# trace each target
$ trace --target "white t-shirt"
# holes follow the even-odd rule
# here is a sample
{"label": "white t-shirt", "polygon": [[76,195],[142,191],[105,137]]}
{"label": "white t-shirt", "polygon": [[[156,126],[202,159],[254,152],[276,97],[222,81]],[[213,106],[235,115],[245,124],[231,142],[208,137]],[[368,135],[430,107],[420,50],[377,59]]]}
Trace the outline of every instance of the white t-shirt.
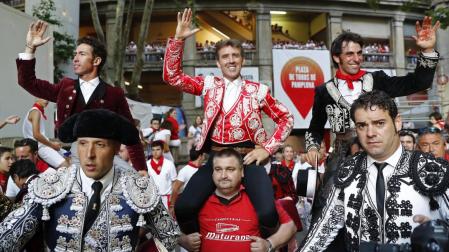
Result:
{"label": "white t-shirt", "polygon": [[171,134],[170,130],[164,129],[161,130],[155,133],[155,135],[153,141],[156,141],[161,140],[165,142],[166,142],[167,135],[169,139],[171,135]]}
{"label": "white t-shirt", "polygon": [[[298,171],[300,170],[304,170],[310,167],[312,167],[309,163],[305,162],[304,163],[298,162],[296,162],[294,168],[292,172],[292,178],[296,189],[297,183]],[[324,162],[318,166],[318,173],[322,174],[323,173],[325,172]]]}
{"label": "white t-shirt", "polygon": [[151,166],[151,159],[147,161],[148,172],[149,174],[153,179],[157,187],[158,187],[159,195],[168,195],[172,193],[172,182],[176,179],[177,175],[175,166],[173,162],[169,160],[165,159],[164,159],[161,171],[158,175]]}
{"label": "white t-shirt", "polygon": [[182,193],[184,189],[188,183],[190,179],[198,170],[198,168],[193,167],[189,165],[186,165],[180,170],[176,179],[184,183],[182,187],[180,189],[179,193]]}

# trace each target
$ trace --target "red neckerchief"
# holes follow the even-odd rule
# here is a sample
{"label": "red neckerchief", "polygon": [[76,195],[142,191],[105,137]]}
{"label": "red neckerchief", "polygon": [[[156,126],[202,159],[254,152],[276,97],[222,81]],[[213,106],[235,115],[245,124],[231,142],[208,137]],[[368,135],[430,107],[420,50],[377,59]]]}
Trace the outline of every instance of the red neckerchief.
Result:
{"label": "red neckerchief", "polygon": [[290,162],[287,166],[287,164],[285,160],[282,160],[281,163],[281,165],[288,168],[289,170],[293,170],[294,168],[294,164],[295,164],[293,160],[291,161]]}
{"label": "red neckerchief", "polygon": [[150,162],[152,169],[157,173],[155,174],[159,175],[162,169],[162,167],[163,163],[164,159],[162,155],[157,163],[156,163],[152,157]]}
{"label": "red neckerchief", "polygon": [[354,88],[353,83],[351,82],[355,81],[360,80],[362,76],[367,72],[363,70],[359,70],[359,72],[353,75],[348,75],[341,72],[339,68],[336,73],[336,77],[339,79],[345,80],[347,84],[349,89],[353,90]]}
{"label": "red neckerchief", "polygon": [[191,161],[190,162],[189,160],[188,165],[194,168],[198,168],[197,169],[201,166],[197,165]]}
{"label": "red neckerchief", "polygon": [[160,130],[161,129],[156,129],[152,127],[150,128],[153,129],[153,133],[154,133]]}
{"label": "red neckerchief", "polygon": [[47,118],[45,114],[44,108],[39,104],[38,103],[34,103],[33,106],[34,107],[38,109],[41,113],[43,118],[46,120],[47,120]]}

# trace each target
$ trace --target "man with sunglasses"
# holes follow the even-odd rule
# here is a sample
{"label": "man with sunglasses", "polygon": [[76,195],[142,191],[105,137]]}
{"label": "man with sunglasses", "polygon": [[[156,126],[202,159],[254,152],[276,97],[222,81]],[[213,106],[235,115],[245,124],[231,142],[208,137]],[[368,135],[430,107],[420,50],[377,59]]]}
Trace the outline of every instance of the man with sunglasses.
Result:
{"label": "man with sunglasses", "polygon": [[445,138],[442,133],[441,130],[435,127],[429,127],[423,129],[418,136],[418,148],[423,152],[434,154],[433,155],[438,158],[442,158],[449,161],[449,155],[445,152],[446,146],[446,142]]}

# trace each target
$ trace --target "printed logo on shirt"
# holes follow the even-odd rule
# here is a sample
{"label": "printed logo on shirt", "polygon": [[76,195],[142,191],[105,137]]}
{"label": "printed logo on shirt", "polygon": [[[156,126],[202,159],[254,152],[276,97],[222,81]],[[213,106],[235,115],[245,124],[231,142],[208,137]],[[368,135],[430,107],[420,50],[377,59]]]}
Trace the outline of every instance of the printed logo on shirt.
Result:
{"label": "printed logo on shirt", "polygon": [[217,223],[216,226],[216,230],[218,233],[222,233],[238,231],[239,230],[239,226],[238,225],[222,223]]}
{"label": "printed logo on shirt", "polygon": [[205,238],[208,240],[228,241],[233,242],[245,242],[250,240],[250,235],[231,235],[222,233],[208,232]]}

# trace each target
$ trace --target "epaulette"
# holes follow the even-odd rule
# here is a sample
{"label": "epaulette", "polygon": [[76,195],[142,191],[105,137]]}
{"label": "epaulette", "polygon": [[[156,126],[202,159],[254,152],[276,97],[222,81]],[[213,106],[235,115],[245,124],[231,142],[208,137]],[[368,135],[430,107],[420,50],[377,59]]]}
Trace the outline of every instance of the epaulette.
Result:
{"label": "epaulette", "polygon": [[127,203],[135,212],[139,213],[139,219],[136,226],[142,226],[146,223],[142,214],[148,213],[154,209],[157,205],[160,200],[160,197],[158,193],[157,187],[151,177],[143,177],[134,171],[122,171],[121,182],[123,193],[125,197]]}
{"label": "epaulette", "polygon": [[431,198],[429,203],[431,210],[435,210],[439,208],[438,204],[433,197],[439,196],[445,193],[448,188],[449,184],[449,162],[444,159],[440,158],[435,158],[432,154],[415,151],[410,159],[410,176],[414,183],[414,188],[421,194]]}
{"label": "epaulette", "polygon": [[361,171],[363,166],[363,161],[367,160],[366,159],[366,153],[364,152],[360,152],[349,158],[339,163],[337,167],[336,176],[334,176],[334,181],[335,187],[342,189],[347,187]]}
{"label": "epaulette", "polygon": [[30,185],[28,195],[31,201],[42,205],[43,209],[42,220],[49,220],[50,218],[48,208],[58,202],[64,199],[70,191],[76,176],[76,168],[73,164],[72,166],[60,168],[55,171],[48,171],[39,175],[39,177],[33,180]]}

